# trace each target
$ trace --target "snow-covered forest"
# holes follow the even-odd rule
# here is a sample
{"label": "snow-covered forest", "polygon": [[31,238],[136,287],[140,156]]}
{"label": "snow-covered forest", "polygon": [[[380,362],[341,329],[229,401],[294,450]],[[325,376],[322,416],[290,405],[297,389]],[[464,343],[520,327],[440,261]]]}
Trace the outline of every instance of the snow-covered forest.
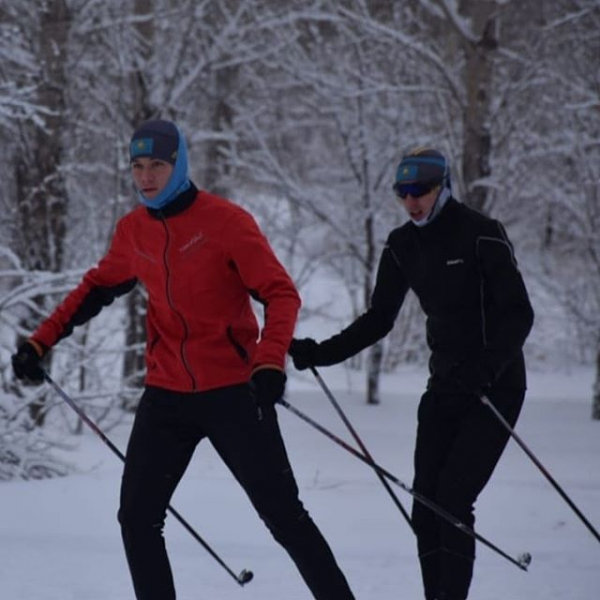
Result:
{"label": "snow-covered forest", "polygon": [[[391,190],[395,168],[403,152],[421,143],[439,147],[451,160],[454,193],[459,199],[503,221],[513,242],[536,310],[536,325],[526,347],[530,367],[541,371],[600,365],[600,29],[599,0],[287,0],[37,0],[29,2],[0,1],[0,127],[2,162],[0,245],[0,479],[37,478],[66,472],[69,467],[50,452],[81,430],[81,423],[45,386],[29,388],[15,385],[10,366],[10,353],[105,251],[116,220],[135,205],[126,150],[133,128],[148,117],[175,119],[187,136],[193,176],[197,186],[229,197],[253,211],[302,293],[304,305],[298,332],[321,337],[347,323],[368,305],[379,254],[389,231],[405,220]],[[51,374],[108,431],[135,407],[143,377],[145,291],[138,288],[61,343],[51,355]],[[407,364],[424,364],[426,357],[420,308],[411,296],[390,336],[346,366],[365,372],[365,401],[378,403],[380,375]],[[600,380],[589,390],[590,418],[600,419]]]}

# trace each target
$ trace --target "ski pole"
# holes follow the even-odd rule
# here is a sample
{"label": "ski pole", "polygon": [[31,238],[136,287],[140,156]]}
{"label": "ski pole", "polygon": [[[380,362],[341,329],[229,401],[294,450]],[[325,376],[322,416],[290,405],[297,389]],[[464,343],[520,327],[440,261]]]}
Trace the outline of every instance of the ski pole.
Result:
{"label": "ski pole", "polygon": [[[321,387],[323,391],[330,401],[352,436],[359,446],[364,456],[374,463],[374,459],[365,446],[360,437],[352,425],[339,404],[315,367],[311,365],[310,369]],[[407,512],[385,478],[379,470],[375,469],[376,474],[387,492],[396,506],[399,510],[414,533],[412,522]]]}
{"label": "ski pole", "polygon": [[595,538],[600,542],[600,535],[590,522],[582,513],[566,493],[560,486],[525,443],[510,425],[498,410],[486,396],[482,396],[481,400],[485,405],[489,407],[500,422],[506,429],[513,438],[524,451],[565,501],[586,526]]}
{"label": "ski pole", "polygon": [[281,398],[279,403],[301,419],[313,427],[360,460],[374,469],[387,479],[411,495],[414,499],[428,508],[437,515],[467,535],[477,540],[522,570],[526,572],[532,558],[530,553],[522,553],[516,559],[509,555],[468,526],[463,523],[437,504],[413,489],[382,467],[356,450],[337,436],[290,404],[285,399]]}
{"label": "ski pole", "polygon": [[[59,396],[73,409],[86,425],[88,425],[109,448],[116,455],[125,463],[125,457],[120,450],[116,447],[95,422],[90,419],[85,413],[59,385],[52,379],[48,373],[44,371],[44,380],[49,383]],[[175,518],[192,536],[195,540],[201,544],[204,548],[227,572],[241,587],[253,579],[253,572],[245,569],[241,571],[239,575],[235,574],[210,546],[170,504],[167,509]]]}

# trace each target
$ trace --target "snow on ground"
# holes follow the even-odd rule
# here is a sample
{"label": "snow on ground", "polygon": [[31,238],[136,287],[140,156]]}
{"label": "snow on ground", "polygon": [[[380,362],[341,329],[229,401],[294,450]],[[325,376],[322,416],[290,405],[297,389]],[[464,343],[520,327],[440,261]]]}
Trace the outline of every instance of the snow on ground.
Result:
{"label": "snow on ground", "polygon": [[[33,482],[0,483],[0,599],[5,600],[132,600],[133,594],[122,550],[116,518],[121,463],[93,433],[86,431],[71,459],[77,461],[79,472],[66,478]],[[522,451],[512,440],[495,474],[477,505],[477,531],[513,557],[528,550],[534,558],[527,574],[480,544],[470,599],[479,600],[595,600],[600,597],[600,545]],[[328,539],[359,600],[417,600],[423,598],[414,542],[404,519],[370,469],[291,413],[280,407],[280,420],[305,504]],[[302,600],[311,598],[286,554],[274,542],[208,444],[201,444],[172,504],[237,574],[244,568],[254,571],[255,580],[241,588],[172,517],[168,519],[166,533],[180,600]],[[517,430],[524,440],[596,528],[600,528],[600,423],[589,420],[592,372],[584,369],[566,373],[532,373],[529,393]],[[320,370],[365,444],[377,461],[410,486],[417,403],[426,376],[421,370],[406,370],[383,381],[383,403],[375,408],[363,404],[362,377],[338,367]],[[339,418],[310,374],[294,374],[289,383],[288,401],[350,443],[351,439]],[[130,425],[126,423],[109,436],[120,447],[124,449]],[[410,496],[394,487],[404,507],[410,507]]]}

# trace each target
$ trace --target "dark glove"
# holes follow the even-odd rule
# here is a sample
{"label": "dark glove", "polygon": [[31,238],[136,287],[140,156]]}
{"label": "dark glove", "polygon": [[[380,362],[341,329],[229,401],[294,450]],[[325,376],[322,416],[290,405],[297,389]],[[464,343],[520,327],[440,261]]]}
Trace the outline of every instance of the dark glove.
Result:
{"label": "dark glove", "polygon": [[44,380],[44,372],[40,365],[42,357],[31,342],[26,341],[19,346],[16,353],[12,355],[11,359],[14,373],[18,380],[23,380],[28,383],[41,384]]}
{"label": "dark glove", "polygon": [[288,354],[292,357],[294,365],[298,370],[304,370],[312,366],[316,366],[315,364],[317,356],[317,352],[319,348],[319,344],[312,338],[296,339],[294,338],[292,341],[288,350]]}
{"label": "dark glove", "polygon": [[481,397],[492,384],[494,377],[494,373],[492,369],[484,363],[475,361],[464,361],[453,366],[450,372],[450,376],[462,391]]}
{"label": "dark glove", "polygon": [[284,372],[276,368],[260,368],[252,374],[250,381],[250,386],[255,396],[258,405],[264,408],[269,408],[274,406],[284,394],[286,380],[286,376]]}

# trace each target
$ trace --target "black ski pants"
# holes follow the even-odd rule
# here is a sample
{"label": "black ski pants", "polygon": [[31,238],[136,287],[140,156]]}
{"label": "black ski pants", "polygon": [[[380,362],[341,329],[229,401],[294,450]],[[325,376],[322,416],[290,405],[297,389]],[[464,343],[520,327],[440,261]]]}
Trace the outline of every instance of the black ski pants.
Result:
{"label": "black ski pants", "polygon": [[[438,504],[463,523],[474,528],[474,503],[488,481],[506,445],[510,435],[490,409],[474,395],[439,393],[427,390],[419,404],[417,437],[414,461],[415,470],[414,489]],[[432,511],[415,501],[413,505],[412,518],[416,535],[426,600],[466,600],[472,577],[475,557],[475,540],[452,525],[436,516]],[[512,427],[516,423],[524,398],[524,391],[492,391],[488,396]]]}
{"label": "black ski pants", "polygon": [[176,595],[163,535],[167,505],[190,460],[197,445],[204,438],[208,438],[217,452],[246,492],[256,510],[275,538],[288,552],[316,600],[353,600],[353,595],[326,541],[299,500],[297,486],[286,453],[274,408],[258,410],[247,385],[237,385],[204,392],[184,394],[151,387],[146,389],[140,402],[128,446],[122,483],[119,516],[125,549],[137,600],[174,600]]}

